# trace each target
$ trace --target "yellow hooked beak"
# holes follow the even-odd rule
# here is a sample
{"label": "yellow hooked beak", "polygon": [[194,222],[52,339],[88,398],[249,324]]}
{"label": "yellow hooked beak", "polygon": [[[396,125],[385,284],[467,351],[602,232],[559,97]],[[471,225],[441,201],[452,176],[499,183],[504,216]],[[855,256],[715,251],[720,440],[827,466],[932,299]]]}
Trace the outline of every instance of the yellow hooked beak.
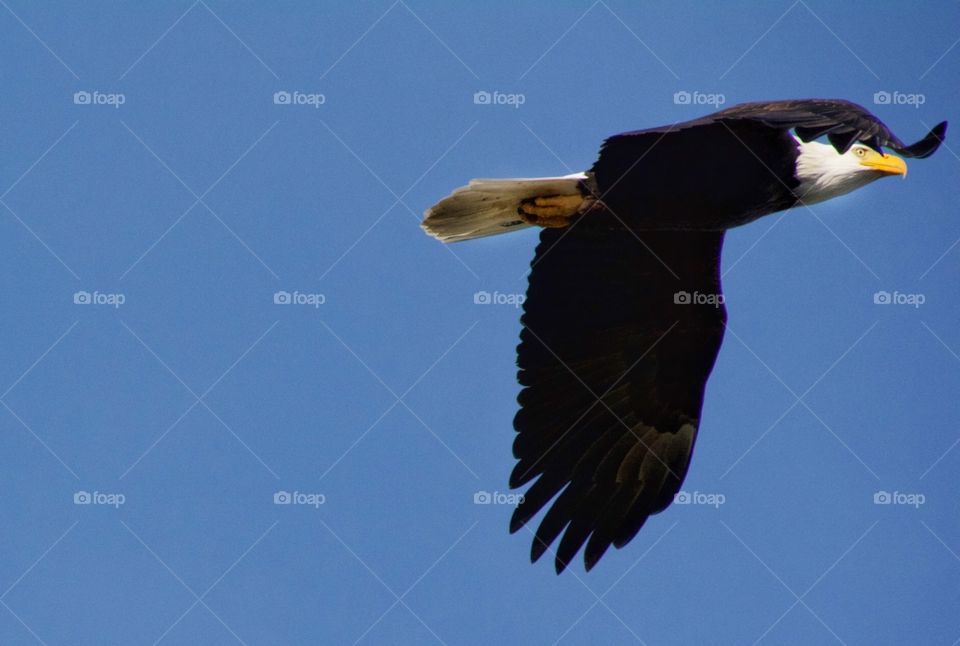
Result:
{"label": "yellow hooked beak", "polygon": [[858,155],[860,159],[860,164],[877,171],[888,174],[906,176],[907,172],[907,166],[905,162],[902,158],[889,154],[882,154],[870,149],[862,149],[864,154]]}

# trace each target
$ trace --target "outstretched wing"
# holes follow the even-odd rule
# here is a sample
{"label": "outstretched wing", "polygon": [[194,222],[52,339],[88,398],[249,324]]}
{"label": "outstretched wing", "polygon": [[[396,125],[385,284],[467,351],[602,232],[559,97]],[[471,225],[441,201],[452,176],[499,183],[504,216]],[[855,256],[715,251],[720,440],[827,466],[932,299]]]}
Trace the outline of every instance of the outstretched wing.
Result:
{"label": "outstretched wing", "polygon": [[705,384],[721,345],[725,320],[718,269],[723,232],[631,232],[607,211],[590,215],[568,229],[544,229],[532,264],[518,355],[521,408],[515,418],[514,454],[518,459],[509,483],[516,488],[536,479],[512,517],[511,532],[519,530],[559,493],[536,531],[531,554],[535,562],[563,532],[556,554],[556,571],[562,571],[585,542],[585,563],[588,571],[612,544],[619,548],[631,540],[649,516],[669,506],[687,471],[699,425]]}
{"label": "outstretched wing", "polygon": [[628,133],[618,136],[642,134],[700,126],[721,121],[736,121],[749,120],[774,128],[789,130],[793,129],[802,141],[809,141],[826,135],[833,146],[841,153],[845,153],[853,143],[859,141],[879,151],[884,146],[906,157],[923,158],[933,154],[943,141],[948,122],[940,122],[921,140],[911,145],[907,145],[897,137],[877,117],[861,106],[852,102],[836,99],[810,99],[749,103],[740,104],[694,120],[666,127]]}

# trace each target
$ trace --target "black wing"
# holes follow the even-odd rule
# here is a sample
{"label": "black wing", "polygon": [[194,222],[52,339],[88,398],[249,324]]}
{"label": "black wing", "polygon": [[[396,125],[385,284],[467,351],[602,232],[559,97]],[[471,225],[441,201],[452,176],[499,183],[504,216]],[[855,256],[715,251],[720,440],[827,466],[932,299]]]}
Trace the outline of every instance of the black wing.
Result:
{"label": "black wing", "polygon": [[700,421],[704,387],[720,347],[726,314],[720,295],[719,260],[723,232],[629,232],[608,212],[599,212],[566,229],[543,229],[532,268],[518,354],[521,410],[516,414],[514,453],[518,460],[509,483],[516,488],[536,479],[512,517],[511,532],[517,531],[562,490],[536,531],[531,554],[535,562],[562,532],[555,568],[560,573],[586,541],[585,562],[589,571],[611,544],[619,548],[631,540],[649,516],[668,507],[686,475]]}
{"label": "black wing", "polygon": [[810,99],[745,103],[694,120],[666,127],[623,134],[630,135],[679,129],[723,121],[751,120],[774,128],[793,129],[801,140],[810,141],[825,135],[840,153],[846,152],[854,142],[858,141],[880,151],[882,146],[888,148],[906,157],[923,158],[933,154],[943,141],[947,126],[945,121],[938,124],[921,140],[908,146],[891,132],[878,118],[860,105],[844,100]]}

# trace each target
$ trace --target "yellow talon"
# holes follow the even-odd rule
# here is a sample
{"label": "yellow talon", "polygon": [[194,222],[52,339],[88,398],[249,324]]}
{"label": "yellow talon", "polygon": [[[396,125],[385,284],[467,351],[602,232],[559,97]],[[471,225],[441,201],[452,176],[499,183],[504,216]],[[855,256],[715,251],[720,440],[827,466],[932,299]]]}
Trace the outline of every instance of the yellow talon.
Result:
{"label": "yellow talon", "polygon": [[561,195],[541,197],[525,200],[521,204],[518,210],[520,216],[526,223],[546,227],[562,227],[569,226],[573,220],[579,213],[584,201],[583,195],[575,194],[573,195]]}

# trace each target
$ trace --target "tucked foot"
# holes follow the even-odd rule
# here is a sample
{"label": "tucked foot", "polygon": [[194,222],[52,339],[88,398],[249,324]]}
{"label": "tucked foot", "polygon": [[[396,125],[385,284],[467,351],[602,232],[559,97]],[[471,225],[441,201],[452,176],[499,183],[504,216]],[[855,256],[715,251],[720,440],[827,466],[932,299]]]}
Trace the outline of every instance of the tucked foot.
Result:
{"label": "tucked foot", "polygon": [[572,195],[559,195],[533,198],[522,201],[517,213],[524,222],[544,227],[556,228],[569,226],[580,213],[580,210],[584,203],[584,197],[578,194]]}

